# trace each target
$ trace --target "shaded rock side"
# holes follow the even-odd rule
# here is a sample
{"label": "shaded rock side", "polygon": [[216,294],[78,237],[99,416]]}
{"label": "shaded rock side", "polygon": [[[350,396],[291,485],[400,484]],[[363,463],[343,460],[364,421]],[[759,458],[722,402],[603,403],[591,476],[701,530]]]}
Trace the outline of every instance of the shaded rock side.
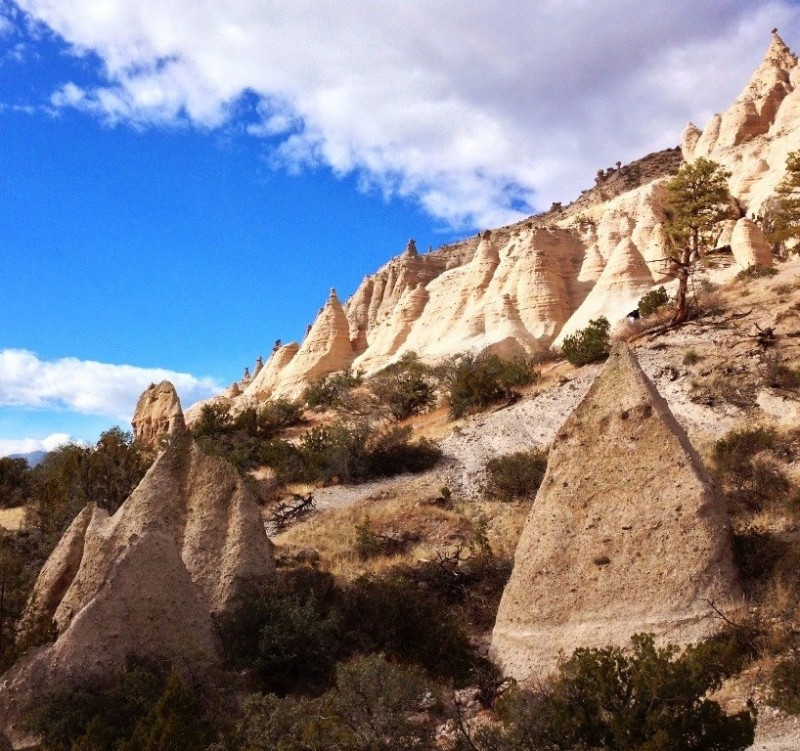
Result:
{"label": "shaded rock side", "polygon": [[512,576],[503,594],[492,639],[491,653],[507,675],[526,682],[553,671],[560,653],[568,655],[577,647],[625,646],[634,633],[653,632],[660,642],[686,644],[707,636],[714,628],[708,601],[724,607],[740,597],[731,551],[731,530],[728,516],[700,460],[683,431],[627,346],[619,343],[587,395],[556,436],[545,476],[517,548]]}
{"label": "shaded rock side", "polygon": [[213,619],[230,612],[240,594],[274,579],[273,548],[265,533],[256,499],[233,467],[222,459],[204,454],[185,431],[176,433],[136,489],[112,517],[90,504],[73,522],[40,572],[23,619],[23,628],[31,629],[54,620],[58,634],[56,642],[27,655],[0,680],[0,727],[18,746],[26,740],[21,719],[42,688],[67,683],[75,677],[107,676],[121,669],[128,654],[171,659],[183,665],[215,664],[221,657]]}
{"label": "shaded rock side", "polygon": [[143,444],[151,446],[157,446],[160,440],[183,430],[185,426],[180,401],[172,384],[166,380],[157,384],[152,384],[143,392],[138,401],[132,421],[135,439]]}

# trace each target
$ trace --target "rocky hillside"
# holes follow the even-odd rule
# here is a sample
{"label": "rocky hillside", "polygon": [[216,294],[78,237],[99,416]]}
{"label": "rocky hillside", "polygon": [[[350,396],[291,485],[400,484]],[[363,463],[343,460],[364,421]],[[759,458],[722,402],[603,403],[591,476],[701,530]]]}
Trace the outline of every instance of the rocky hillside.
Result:
{"label": "rocky hillside", "polygon": [[[531,353],[559,345],[563,338],[602,314],[617,323],[652,286],[669,281],[662,260],[668,255],[661,227],[664,220],[664,185],[682,161],[704,156],[720,162],[731,172],[730,187],[741,218],[727,225],[717,244],[731,246],[737,265],[770,264],[770,251],[757,224],[751,220],[764,211],[785,171],[785,156],[798,145],[800,129],[800,64],[775,32],[765,57],[731,108],[713,118],[703,131],[690,123],[683,132],[681,151],[670,149],[631,163],[598,171],[595,185],[566,208],[556,204],[547,213],[421,254],[411,240],[405,251],[362,281],[353,296],[342,305],[333,290],[302,343],[290,343],[276,349],[265,364],[222,396],[237,409],[272,396],[297,397],[308,383],[329,373],[353,368],[370,375],[411,350],[428,362],[467,350],[490,350],[507,355]],[[200,413],[195,409],[186,414],[190,422]]]}

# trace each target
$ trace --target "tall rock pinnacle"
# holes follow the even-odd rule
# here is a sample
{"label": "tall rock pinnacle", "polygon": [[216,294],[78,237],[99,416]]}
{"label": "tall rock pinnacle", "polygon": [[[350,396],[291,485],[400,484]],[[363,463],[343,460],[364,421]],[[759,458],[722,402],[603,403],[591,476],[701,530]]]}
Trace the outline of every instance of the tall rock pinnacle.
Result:
{"label": "tall rock pinnacle", "polygon": [[725,605],[739,595],[731,554],[731,530],[726,511],[687,436],[624,342],[616,346],[599,377],[560,431],[552,447],[546,473],[516,551],[514,569],[501,601],[490,649],[506,674],[520,680],[534,679],[554,670],[560,651],[569,653],[577,647],[625,646],[634,633],[651,632],[660,640],[684,645],[708,635],[714,625],[709,618],[709,600]]}

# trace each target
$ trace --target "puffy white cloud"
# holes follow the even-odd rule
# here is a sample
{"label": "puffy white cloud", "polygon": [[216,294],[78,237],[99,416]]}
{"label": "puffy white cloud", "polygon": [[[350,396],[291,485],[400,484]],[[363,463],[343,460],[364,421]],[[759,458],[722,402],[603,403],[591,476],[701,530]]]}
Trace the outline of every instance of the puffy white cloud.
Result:
{"label": "puffy white cloud", "polygon": [[185,407],[218,392],[221,387],[210,378],[198,378],[192,375],[159,368],[146,368],[67,358],[50,361],[42,360],[32,352],[18,349],[0,350],[0,406],[54,409],[64,409],[85,414],[101,415],[127,421],[131,418],[138,398],[143,390],[151,383],[166,379],[172,381]]}
{"label": "puffy white cloud", "polygon": [[[159,0],[17,0],[17,4],[65,39],[76,53],[96,52],[104,64],[96,86],[82,88],[67,80],[52,98],[53,105],[80,107],[112,123],[125,122],[139,127],[187,124],[213,129],[232,121],[269,140],[274,161],[292,170],[324,166],[339,174],[357,173],[360,184],[417,200],[434,216],[478,226],[499,224],[555,200],[568,200],[589,183],[597,168],[676,143],[688,117],[701,122],[733,100],[767,46],[769,28],[798,29],[800,7],[790,0],[494,0],[351,0],[347,4],[314,0]],[[256,97],[256,106],[244,112],[245,94]]]}
{"label": "puffy white cloud", "polygon": [[16,454],[27,454],[38,451],[44,451],[49,452],[65,444],[72,442],[71,436],[63,433],[54,433],[42,439],[27,438],[21,439],[0,439],[0,457],[3,457]]}

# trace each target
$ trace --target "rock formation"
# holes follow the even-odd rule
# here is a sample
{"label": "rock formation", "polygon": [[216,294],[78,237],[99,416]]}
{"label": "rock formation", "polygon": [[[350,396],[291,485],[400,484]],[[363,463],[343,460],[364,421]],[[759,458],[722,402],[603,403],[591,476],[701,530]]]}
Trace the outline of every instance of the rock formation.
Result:
{"label": "rock formation", "polygon": [[128,654],[170,659],[184,665],[214,665],[221,657],[213,619],[230,611],[243,589],[264,584],[274,578],[273,550],[264,530],[255,498],[232,466],[220,458],[203,454],[183,428],[174,427],[168,444],[136,489],[113,516],[91,504],[77,516],[41,570],[23,619],[23,630],[53,620],[59,634],[55,642],[23,657],[0,682],[0,728],[18,745],[26,739],[20,719],[43,688],[68,683],[74,678],[106,677],[122,667]]}
{"label": "rock formation", "polygon": [[568,653],[580,646],[626,645],[633,633],[653,632],[661,642],[685,644],[709,635],[715,624],[709,617],[709,600],[723,606],[739,596],[731,554],[731,530],[727,513],[688,438],[625,344],[618,344],[587,395],[564,424],[553,444],[546,473],[516,551],[513,572],[502,597],[490,649],[506,674],[523,681],[536,678],[553,670],[560,652]]}
{"label": "rock formation", "polygon": [[162,381],[158,385],[152,384],[143,392],[139,399],[132,419],[132,423],[135,439],[143,444],[150,446],[157,446],[160,440],[180,432],[185,428],[184,418],[176,391],[170,381]]}
{"label": "rock formation", "polygon": [[[523,354],[554,346],[601,314],[615,326],[652,286],[671,282],[664,259],[670,254],[663,230],[665,185],[680,164],[681,151],[669,149],[601,173],[596,184],[571,204],[421,255],[412,240],[403,252],[365,279],[343,307],[334,296],[326,305],[302,345],[287,345],[230,403],[234,412],[270,396],[297,396],[312,379],[352,366],[368,376],[412,350],[429,363],[468,349]],[[719,244],[731,246],[737,267],[771,264],[770,249],[753,219],[763,212],[785,172],[786,155],[800,144],[800,64],[776,33],[760,65],[729,110],[713,117],[702,131],[690,122],[680,136],[683,157],[690,161],[702,156],[718,161],[733,174],[728,182],[741,216],[750,218],[731,224]]]}

